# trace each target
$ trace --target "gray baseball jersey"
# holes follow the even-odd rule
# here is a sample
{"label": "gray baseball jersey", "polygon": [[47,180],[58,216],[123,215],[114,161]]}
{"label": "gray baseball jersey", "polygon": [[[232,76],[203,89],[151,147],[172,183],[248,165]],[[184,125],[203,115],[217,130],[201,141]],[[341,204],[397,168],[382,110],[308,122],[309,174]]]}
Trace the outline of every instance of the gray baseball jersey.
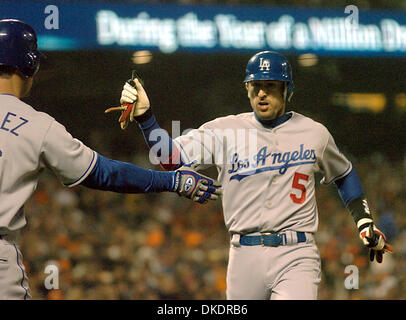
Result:
{"label": "gray baseball jersey", "polygon": [[320,171],[323,175],[322,183],[328,184],[349,173],[352,167],[351,162],[340,152],[328,130],[322,124],[293,111],[291,119],[274,128],[267,128],[255,119],[254,114],[250,112],[216,119],[206,123],[199,128],[175,139],[182,151],[182,157],[189,162],[196,161],[204,168],[214,164],[219,170],[218,180],[223,184],[223,204],[225,223],[230,233],[242,233],[276,231],[287,229],[314,233],[318,224],[314,174]]}
{"label": "gray baseball jersey", "polygon": [[[192,130],[174,140],[187,162],[197,161],[202,169],[214,165],[218,170],[218,179],[223,185],[223,196],[222,200],[225,224],[231,235],[239,235],[281,232],[288,232],[290,237],[293,232],[302,232],[308,235],[306,243],[301,246],[315,246],[312,235],[318,228],[318,213],[315,195],[315,173],[320,172],[323,176],[321,183],[328,184],[348,174],[352,168],[351,162],[340,152],[328,130],[321,124],[296,112],[291,112],[290,119],[273,128],[262,125],[255,117],[253,112],[249,112],[215,119],[202,125],[199,129]],[[229,271],[227,277],[227,297],[233,299],[258,298],[262,299],[265,295],[262,290],[246,290],[247,285],[254,283],[252,269],[256,265],[269,262],[257,261],[253,264],[247,263],[246,258],[250,261],[254,251],[275,248],[255,249],[248,247],[241,248],[235,240],[230,252]],[[320,271],[318,249],[307,248],[312,252],[310,272],[311,285],[305,286],[307,291],[300,294],[301,290],[296,285],[295,292],[278,294],[282,297],[291,296],[314,298]],[[290,254],[292,263],[298,263],[295,257],[303,255],[305,251],[283,248],[277,248],[281,252],[271,251],[267,257],[271,262],[286,254],[279,253],[288,250]],[[273,280],[260,278],[257,282],[263,284],[268,280],[275,285],[277,276],[286,265],[280,264],[281,270],[275,271]],[[247,254],[241,254],[244,249]],[[305,269],[303,274],[309,274]]]}
{"label": "gray baseball jersey", "polygon": [[[82,182],[92,170],[97,160],[97,153],[86,146],[80,141],[72,137],[61,124],[47,114],[34,110],[33,108],[12,95],[0,94],[0,101],[0,235],[5,245],[10,245],[9,239],[26,224],[26,220],[23,207],[28,198],[32,195],[36,188],[39,177],[44,168],[50,168],[65,186],[73,186]],[[0,298],[18,298],[19,293],[29,297],[28,289],[21,280],[21,273],[25,276],[19,251],[13,242],[14,250],[1,250],[17,257],[5,256],[0,257],[4,261],[15,261],[19,264],[9,268],[8,285],[12,285],[12,275],[10,270],[15,270],[15,283],[22,290],[11,290],[0,283],[1,290]],[[8,291],[11,296],[4,296]]]}

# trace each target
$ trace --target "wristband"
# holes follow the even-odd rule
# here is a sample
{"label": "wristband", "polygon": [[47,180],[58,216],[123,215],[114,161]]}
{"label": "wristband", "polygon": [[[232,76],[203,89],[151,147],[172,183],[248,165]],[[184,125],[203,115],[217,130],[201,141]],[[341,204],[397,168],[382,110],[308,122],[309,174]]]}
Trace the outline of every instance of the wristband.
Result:
{"label": "wristband", "polygon": [[141,124],[146,121],[150,119],[153,115],[151,108],[152,107],[148,108],[146,112],[141,115],[137,116],[134,117],[134,118],[137,122]]}
{"label": "wristband", "polygon": [[370,212],[367,201],[365,198],[356,198],[348,203],[347,208],[350,212],[356,224],[359,231],[360,231],[371,223],[373,223],[373,220],[371,215]]}

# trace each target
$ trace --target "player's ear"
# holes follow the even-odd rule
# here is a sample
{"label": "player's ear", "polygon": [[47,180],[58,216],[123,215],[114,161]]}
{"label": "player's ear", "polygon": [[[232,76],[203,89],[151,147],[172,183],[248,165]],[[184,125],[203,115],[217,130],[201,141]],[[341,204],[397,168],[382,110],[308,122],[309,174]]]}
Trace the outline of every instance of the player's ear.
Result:
{"label": "player's ear", "polygon": [[245,85],[245,87],[247,91],[247,95],[249,96],[248,88],[249,88],[248,82],[246,82]]}

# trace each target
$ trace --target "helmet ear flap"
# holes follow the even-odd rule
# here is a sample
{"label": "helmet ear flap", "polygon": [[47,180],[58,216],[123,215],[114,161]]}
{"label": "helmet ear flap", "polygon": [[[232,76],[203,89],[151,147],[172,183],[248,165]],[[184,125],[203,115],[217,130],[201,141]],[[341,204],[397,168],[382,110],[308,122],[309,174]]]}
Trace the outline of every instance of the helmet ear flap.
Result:
{"label": "helmet ear flap", "polygon": [[285,102],[289,100],[287,100],[288,96],[287,98],[288,87],[288,83],[286,82],[284,82],[283,97]]}
{"label": "helmet ear flap", "polygon": [[293,95],[293,85],[291,81],[289,82],[283,82],[285,83],[284,90],[284,101],[289,103]]}
{"label": "helmet ear flap", "polygon": [[287,98],[287,101],[290,102],[293,95],[293,92],[291,92]]}
{"label": "helmet ear flap", "polygon": [[37,55],[35,51],[30,51],[24,55],[24,64],[22,64],[21,68],[25,69],[20,71],[24,74],[25,78],[32,77],[37,73],[39,69],[40,61],[38,54]]}
{"label": "helmet ear flap", "polygon": [[291,80],[289,83],[288,81],[287,88],[287,101],[290,102],[293,95],[294,87],[293,83]]}

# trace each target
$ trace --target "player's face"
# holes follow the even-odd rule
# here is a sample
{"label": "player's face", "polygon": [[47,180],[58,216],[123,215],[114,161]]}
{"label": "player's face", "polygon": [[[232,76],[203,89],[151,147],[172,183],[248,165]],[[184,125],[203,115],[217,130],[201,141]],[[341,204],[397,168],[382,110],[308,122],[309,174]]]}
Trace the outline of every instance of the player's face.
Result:
{"label": "player's face", "polygon": [[259,118],[266,120],[271,120],[279,117],[284,114],[285,109],[284,94],[284,82],[280,81],[270,80],[259,80],[257,81],[251,81],[246,83],[246,87],[252,108]]}

